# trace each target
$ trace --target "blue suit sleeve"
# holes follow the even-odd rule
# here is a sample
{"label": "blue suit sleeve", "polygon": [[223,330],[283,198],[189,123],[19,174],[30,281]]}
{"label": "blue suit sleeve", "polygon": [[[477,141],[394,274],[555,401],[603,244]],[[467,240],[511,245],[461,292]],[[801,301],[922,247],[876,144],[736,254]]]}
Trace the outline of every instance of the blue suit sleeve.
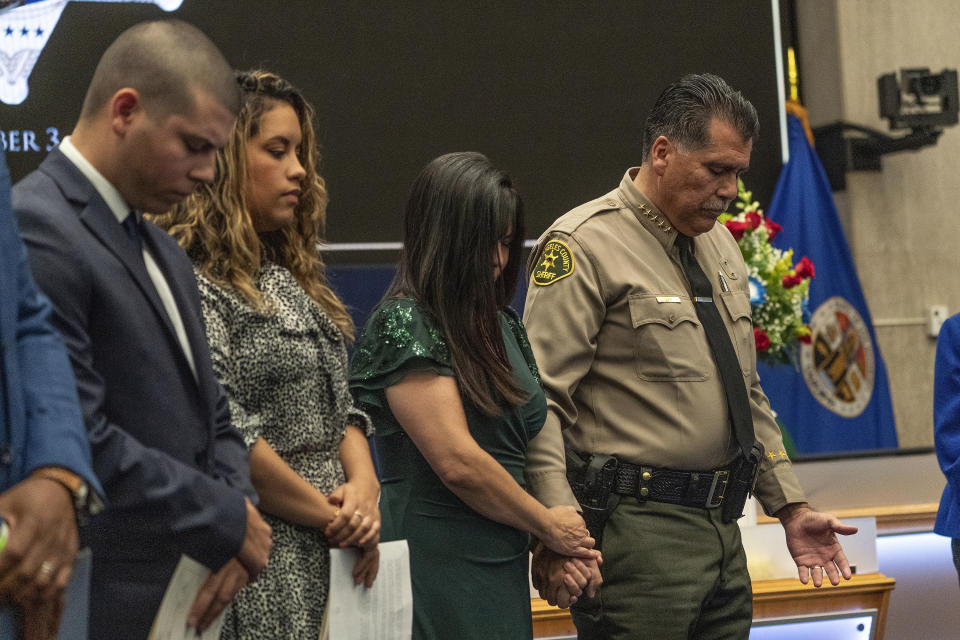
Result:
{"label": "blue suit sleeve", "polygon": [[23,432],[18,440],[23,448],[18,481],[39,467],[50,466],[63,467],[84,478],[90,488],[102,497],[103,492],[93,471],[90,452],[79,407],[75,382],[63,343],[49,322],[50,302],[36,290],[28,265],[26,253],[13,222],[10,201],[9,172],[0,153],[0,233],[4,238],[3,247],[14,273],[9,275],[16,288],[16,299],[2,302],[16,306],[16,326],[14,362],[18,390],[22,393],[24,412]]}
{"label": "blue suit sleeve", "polygon": [[939,463],[955,496],[960,494],[960,315],[954,315],[945,322],[940,331],[937,342],[935,365],[934,388],[934,440]]}
{"label": "blue suit sleeve", "polygon": [[34,289],[26,264],[26,257],[21,245],[18,274],[20,293],[18,316],[17,351],[27,412],[27,438],[25,444],[25,475],[42,466],[56,466],[66,468],[83,477],[91,488],[102,497],[103,491],[93,470],[90,452],[79,407],[75,382],[63,343],[48,322],[50,303]]}

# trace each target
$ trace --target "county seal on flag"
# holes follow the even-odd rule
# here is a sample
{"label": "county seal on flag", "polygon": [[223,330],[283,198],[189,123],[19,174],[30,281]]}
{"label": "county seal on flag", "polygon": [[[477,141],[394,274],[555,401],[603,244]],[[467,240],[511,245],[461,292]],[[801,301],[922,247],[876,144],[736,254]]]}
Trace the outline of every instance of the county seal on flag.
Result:
{"label": "county seal on flag", "polygon": [[547,242],[542,251],[533,272],[533,282],[539,286],[548,286],[572,274],[574,270],[574,258],[568,246],[562,241],[554,239]]}
{"label": "county seal on flag", "polygon": [[821,405],[839,415],[848,418],[859,416],[869,403],[874,387],[875,358],[870,334],[864,321],[857,310],[842,297],[832,296],[822,303],[813,314],[810,321],[811,341],[801,347],[800,362],[804,378],[812,395]]}

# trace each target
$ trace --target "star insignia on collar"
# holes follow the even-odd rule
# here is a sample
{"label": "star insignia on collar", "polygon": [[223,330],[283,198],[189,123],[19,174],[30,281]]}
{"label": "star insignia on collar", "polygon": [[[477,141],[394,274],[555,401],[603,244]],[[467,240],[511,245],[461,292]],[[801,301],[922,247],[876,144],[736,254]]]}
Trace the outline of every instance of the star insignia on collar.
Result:
{"label": "star insignia on collar", "polygon": [[644,204],[640,204],[639,208],[642,214],[656,224],[658,228],[666,233],[670,232],[673,228],[665,218],[661,218],[659,215],[655,214]]}

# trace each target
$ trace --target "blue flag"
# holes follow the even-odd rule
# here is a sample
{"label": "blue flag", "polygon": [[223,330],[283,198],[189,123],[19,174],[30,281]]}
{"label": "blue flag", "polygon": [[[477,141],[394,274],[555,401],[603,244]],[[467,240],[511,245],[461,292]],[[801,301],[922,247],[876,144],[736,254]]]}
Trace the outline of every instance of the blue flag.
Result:
{"label": "blue flag", "polygon": [[785,229],[773,242],[780,249],[794,248],[794,259],[806,255],[814,262],[815,276],[810,282],[809,299],[811,342],[800,347],[800,371],[788,365],[770,366],[758,365],[763,388],[800,454],[811,454],[897,447],[897,439],[886,370],[877,344],[871,319],[834,204],[828,180],[819,159],[807,139],[801,120],[794,115],[788,115],[790,159],[782,171],[768,211],[770,219],[779,223]]}

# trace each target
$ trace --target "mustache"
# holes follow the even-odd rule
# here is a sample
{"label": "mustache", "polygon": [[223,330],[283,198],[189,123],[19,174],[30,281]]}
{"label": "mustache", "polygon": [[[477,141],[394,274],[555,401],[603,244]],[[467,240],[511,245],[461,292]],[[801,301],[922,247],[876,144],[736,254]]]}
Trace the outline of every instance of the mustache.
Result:
{"label": "mustache", "polygon": [[717,201],[709,201],[704,204],[703,208],[713,210],[726,211],[732,201],[715,200]]}

